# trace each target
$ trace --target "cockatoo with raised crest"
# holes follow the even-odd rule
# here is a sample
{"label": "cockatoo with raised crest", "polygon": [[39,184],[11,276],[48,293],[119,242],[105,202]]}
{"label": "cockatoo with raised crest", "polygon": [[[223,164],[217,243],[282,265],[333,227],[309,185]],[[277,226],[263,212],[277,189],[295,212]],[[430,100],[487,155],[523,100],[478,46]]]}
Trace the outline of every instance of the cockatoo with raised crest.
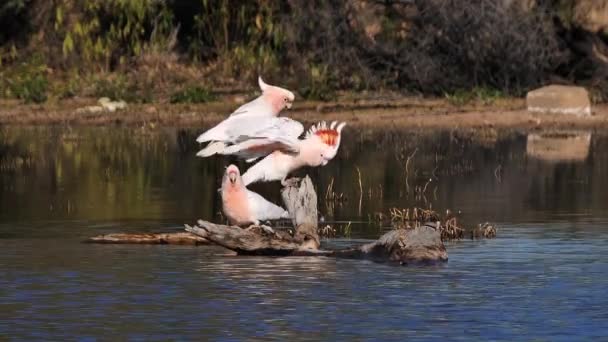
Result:
{"label": "cockatoo with raised crest", "polygon": [[197,153],[197,156],[206,157],[217,153],[222,150],[229,144],[234,144],[242,134],[251,135],[268,119],[276,118],[283,109],[291,107],[295,97],[293,93],[286,89],[266,84],[259,76],[258,81],[262,94],[256,99],[241,106],[237,109],[226,119],[214,127],[201,134],[196,141],[200,143],[210,142],[205,148]]}
{"label": "cockatoo with raised crest", "polygon": [[242,177],[245,185],[260,181],[271,181],[280,180],[283,185],[287,185],[286,180],[288,174],[304,166],[316,167],[325,165],[336,156],[340,144],[342,130],[347,123],[339,123],[335,121],[328,125],[324,122],[313,125],[302,139],[297,138],[304,132],[302,124],[288,118],[273,118],[268,120],[268,125],[264,128],[260,128],[253,136],[241,135],[237,142],[217,152],[221,154],[238,156],[251,162],[261,157],[265,157],[246,171]]}
{"label": "cockatoo with raised crest", "polygon": [[230,165],[226,170],[223,177],[221,189],[223,212],[229,220],[231,224],[236,225],[243,226],[252,224],[259,225],[260,221],[281,219],[282,218],[289,218],[289,213],[282,208],[270,202],[258,194],[247,189],[242,180],[239,169],[234,165]]}

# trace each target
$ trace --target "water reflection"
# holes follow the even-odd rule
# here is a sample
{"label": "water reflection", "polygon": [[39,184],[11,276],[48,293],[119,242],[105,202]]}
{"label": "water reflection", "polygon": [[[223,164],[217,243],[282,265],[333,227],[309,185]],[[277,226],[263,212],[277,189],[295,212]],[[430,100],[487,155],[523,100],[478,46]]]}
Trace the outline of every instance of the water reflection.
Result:
{"label": "water reflection", "polygon": [[[385,212],[391,207],[417,206],[459,210],[472,225],[485,220],[511,222],[552,219],[562,214],[564,218],[585,219],[593,215],[603,215],[608,206],[608,179],[604,176],[608,153],[606,136],[585,134],[565,136],[565,143],[557,142],[561,137],[494,131],[475,132],[383,131],[347,129],[339,155],[327,167],[304,170],[299,174],[310,173],[320,196],[320,211],[326,221],[353,222],[353,236],[375,237],[379,231],[371,222],[375,213]],[[148,131],[139,129],[86,127],[74,129],[55,127],[5,128],[0,133],[0,222],[73,222],[77,225],[95,226],[126,222],[155,222],[157,227],[162,225],[179,227],[183,222],[192,222],[196,219],[219,220],[220,201],[217,191],[224,167],[235,160],[228,158],[195,158],[197,147],[194,139],[201,130],[168,129]],[[279,204],[279,182],[272,184],[256,184],[251,187]],[[0,235],[16,235],[0,229]],[[548,152],[542,146],[554,148]]]}
{"label": "water reflection", "polygon": [[534,133],[528,134],[526,152],[530,156],[542,160],[553,162],[582,161],[588,158],[591,141],[591,132],[552,132],[550,133]]}

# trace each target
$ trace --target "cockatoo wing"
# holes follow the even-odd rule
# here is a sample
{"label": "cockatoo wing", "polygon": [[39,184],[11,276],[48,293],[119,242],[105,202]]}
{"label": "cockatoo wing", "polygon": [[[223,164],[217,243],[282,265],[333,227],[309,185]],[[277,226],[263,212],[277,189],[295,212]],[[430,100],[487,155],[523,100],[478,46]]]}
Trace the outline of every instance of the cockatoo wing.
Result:
{"label": "cockatoo wing", "polygon": [[249,162],[278,150],[288,153],[297,153],[299,150],[299,142],[298,138],[304,130],[302,124],[294,120],[285,117],[277,118],[274,117],[270,118],[245,118],[233,121],[234,123],[226,132],[230,137],[230,141],[234,144],[224,147],[222,151],[217,153],[228,155],[235,155],[247,160]]}
{"label": "cockatoo wing", "polygon": [[288,218],[289,216],[288,212],[282,208],[271,202],[267,200],[260,195],[252,191],[247,190],[247,195],[249,203],[249,207],[253,214],[256,219],[260,221],[267,220],[274,220],[284,218]]}
{"label": "cockatoo wing", "polygon": [[284,117],[279,118],[275,117],[261,117],[239,116],[230,117],[212,128],[203,133],[197,138],[197,142],[201,143],[209,141],[220,141],[230,143],[234,143],[245,140],[250,137],[263,137],[286,136],[297,138],[304,132],[304,128],[302,124],[294,120]]}
{"label": "cockatoo wing", "polygon": [[264,118],[250,117],[231,117],[203,134],[196,140],[200,142],[213,141],[203,149],[198,152],[197,156],[206,157],[215,154],[236,155],[245,159],[250,162],[278,150],[290,153],[297,153],[299,144],[298,138],[304,131],[303,125],[297,121],[284,117],[279,118],[275,117]]}
{"label": "cockatoo wing", "polygon": [[243,119],[252,118],[256,119],[267,118],[275,118],[271,104],[261,96],[254,100],[243,105],[238,108],[226,119],[214,127],[201,134],[197,139],[197,142],[201,143],[209,141],[224,141],[231,136],[225,131],[236,125],[240,124],[238,119]]}
{"label": "cockatoo wing", "polygon": [[249,102],[242,105],[229,115],[230,117],[239,116],[244,116],[267,117],[274,117],[272,108],[271,104],[263,97],[261,96]]}
{"label": "cockatoo wing", "polygon": [[266,117],[262,118],[254,117],[242,117],[231,122],[226,128],[226,133],[232,143],[241,142],[251,138],[279,138],[295,140],[304,132],[304,128],[301,123],[292,119],[285,117]]}
{"label": "cockatoo wing", "polygon": [[298,153],[299,149],[297,139],[293,140],[277,137],[275,138],[254,138],[223,148],[223,151],[219,154],[230,155],[234,155],[246,160],[248,162],[252,162],[259,158],[270,154],[275,151],[279,150],[286,153]]}

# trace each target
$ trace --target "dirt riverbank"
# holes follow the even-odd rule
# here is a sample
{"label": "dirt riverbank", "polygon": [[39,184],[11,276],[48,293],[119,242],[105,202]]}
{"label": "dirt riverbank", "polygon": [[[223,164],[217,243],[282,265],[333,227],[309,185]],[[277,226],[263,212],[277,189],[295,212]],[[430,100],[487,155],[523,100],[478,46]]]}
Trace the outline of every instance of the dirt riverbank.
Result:
{"label": "dirt riverbank", "polygon": [[[456,105],[444,99],[395,98],[391,99],[347,99],[334,102],[296,102],[293,108],[283,114],[308,124],[323,120],[330,121],[346,121],[352,127],[404,128],[453,129],[468,129],[483,128],[532,130],[541,129],[601,129],[608,128],[608,105],[597,105],[593,107],[593,115],[585,117],[568,115],[540,114],[530,113],[525,110],[525,102],[521,99],[501,99],[488,104],[480,103],[472,103],[464,105]],[[203,104],[129,104],[127,109],[114,112],[90,112],[81,109],[87,106],[96,105],[96,99],[82,99],[35,105],[27,105],[14,101],[0,101],[0,125],[111,125],[144,126],[152,128],[161,126],[202,127],[217,123],[224,118],[240,104],[227,98],[223,101]]]}

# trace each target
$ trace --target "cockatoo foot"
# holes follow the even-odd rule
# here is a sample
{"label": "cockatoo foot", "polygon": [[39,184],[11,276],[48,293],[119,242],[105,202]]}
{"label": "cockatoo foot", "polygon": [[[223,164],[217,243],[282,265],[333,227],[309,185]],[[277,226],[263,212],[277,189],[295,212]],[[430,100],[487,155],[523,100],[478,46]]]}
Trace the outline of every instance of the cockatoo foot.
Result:
{"label": "cockatoo foot", "polygon": [[281,180],[281,184],[285,187],[290,186],[298,186],[296,185],[300,182],[301,178],[293,177],[292,178],[286,179]]}
{"label": "cockatoo foot", "polygon": [[259,227],[263,229],[266,233],[273,234],[275,234],[275,232],[270,226],[264,225],[260,225]]}

